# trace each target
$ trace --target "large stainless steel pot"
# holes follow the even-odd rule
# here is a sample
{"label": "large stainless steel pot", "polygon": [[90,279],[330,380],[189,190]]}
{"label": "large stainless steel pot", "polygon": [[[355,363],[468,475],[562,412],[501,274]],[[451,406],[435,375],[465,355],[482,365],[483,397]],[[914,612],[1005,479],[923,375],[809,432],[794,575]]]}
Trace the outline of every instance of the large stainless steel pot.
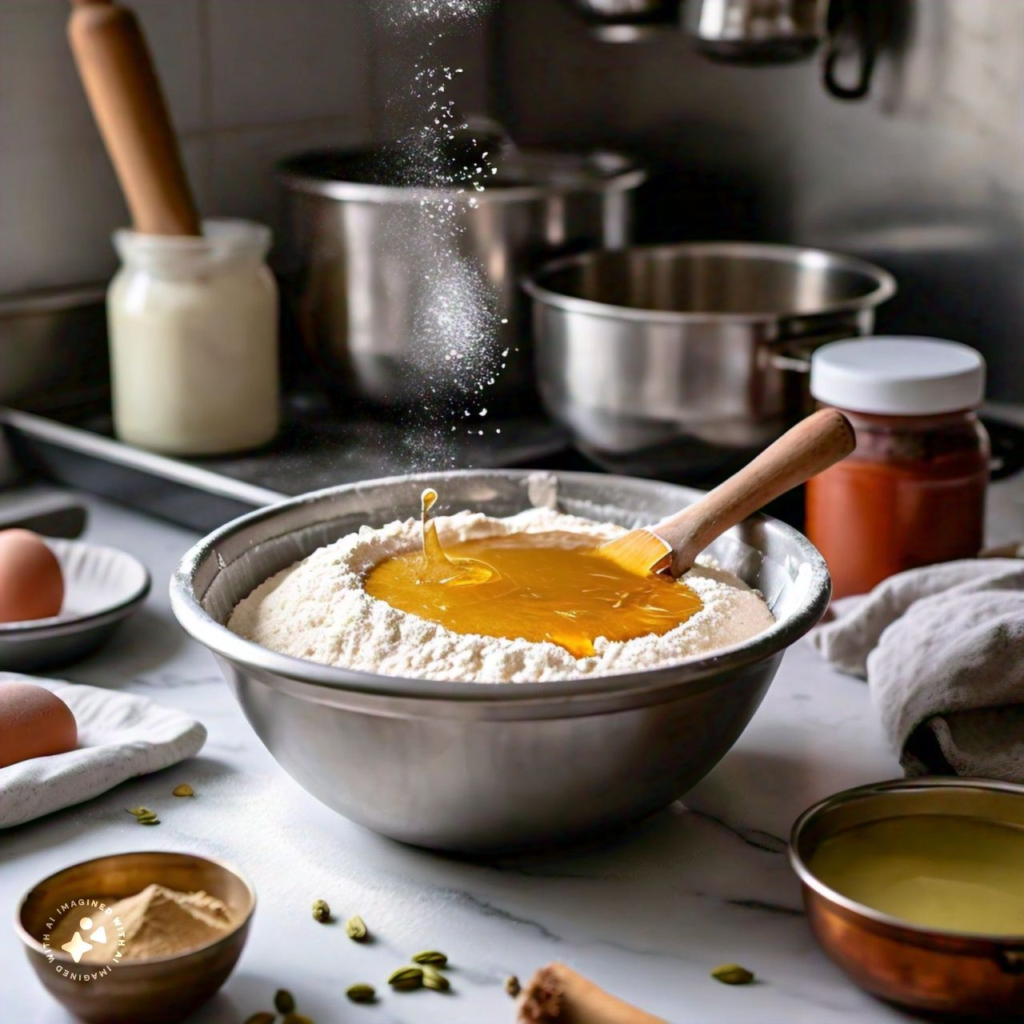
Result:
{"label": "large stainless steel pot", "polygon": [[[610,829],[654,812],[682,795],[710,770],[734,743],[759,705],[787,648],[819,621],[829,601],[830,583],[822,558],[799,532],[767,517],[755,516],[717,541],[710,550],[720,562],[763,592],[777,619],[774,627],[741,645],[654,671],[551,683],[478,684],[395,678],[336,668],[278,654],[241,638],[223,626],[235,604],[270,575],[366,524],[379,526],[416,510],[425,485],[437,486],[447,511],[468,508],[501,517],[530,507],[530,473],[510,471],[480,471],[406,477],[333,488],[245,516],[208,536],[185,557],[171,584],[172,607],[185,629],[214,653],[249,722],[284,769],[323,803],[375,831],[414,844],[451,850],[484,851],[555,843]],[[557,475],[560,506],[572,513],[631,526],[651,522],[696,500],[698,492],[662,483],[603,475],[564,473]]]}
{"label": "large stainless steel pot", "polygon": [[528,341],[528,311],[520,293],[521,277],[553,256],[596,247],[619,248],[630,240],[633,191],[644,181],[644,172],[623,156],[599,152],[584,156],[524,151],[506,145],[496,163],[499,174],[486,177],[484,192],[453,185],[408,184],[409,153],[391,144],[373,149],[311,153],[286,162],[279,173],[288,198],[288,241],[298,267],[294,289],[301,332],[323,373],[340,391],[388,404],[418,404],[438,395],[476,394],[484,383],[488,405],[534,388]]}
{"label": "large stainless steel pot", "polygon": [[744,243],[708,242],[591,253],[548,264],[525,285],[534,302],[535,346],[540,391],[550,412],[572,429],[582,446],[616,457],[667,444],[682,446],[694,464],[712,463],[765,445],[807,411],[806,375],[800,373],[801,357],[817,344],[871,332],[875,308],[895,293],[895,281],[886,271],[861,260],[818,250]]}

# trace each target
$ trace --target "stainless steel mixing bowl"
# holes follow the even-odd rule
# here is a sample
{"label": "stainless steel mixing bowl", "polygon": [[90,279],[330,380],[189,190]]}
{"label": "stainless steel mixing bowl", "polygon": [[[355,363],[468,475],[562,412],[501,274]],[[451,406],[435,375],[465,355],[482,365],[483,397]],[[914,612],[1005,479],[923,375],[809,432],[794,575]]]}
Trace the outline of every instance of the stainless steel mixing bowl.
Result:
{"label": "stainless steel mixing bowl", "polygon": [[[244,516],[209,535],[187,554],[171,582],[172,607],[184,628],[214,653],[251,725],[283,768],[312,794],[342,814],[380,833],[414,844],[453,851],[482,852],[551,844],[601,832],[653,813],[682,795],[709,771],[735,742],[757,708],[787,648],[820,620],[830,597],[829,577],[821,556],[796,530],[766,517],[753,517],[715,542],[710,553],[764,594],[778,621],[772,628],[744,644],[654,671],[549,683],[492,685],[395,678],[326,666],[276,653],[236,636],[223,625],[235,604],[266,578],[363,525],[378,526],[416,512],[425,485],[439,489],[441,513],[469,508],[502,517],[528,508],[536,477],[524,471],[471,471],[396,478],[328,489]],[[556,476],[560,509],[575,514],[629,526],[649,523],[694,501],[700,492],[658,482],[594,474],[563,473]]]}

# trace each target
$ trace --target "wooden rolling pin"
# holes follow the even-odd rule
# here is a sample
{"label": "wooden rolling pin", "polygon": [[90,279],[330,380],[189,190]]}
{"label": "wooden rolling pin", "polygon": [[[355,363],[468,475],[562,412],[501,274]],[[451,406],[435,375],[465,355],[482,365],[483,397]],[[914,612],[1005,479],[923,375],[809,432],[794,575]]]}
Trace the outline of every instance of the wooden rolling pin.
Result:
{"label": "wooden rolling pin", "polygon": [[201,228],[170,117],[143,33],[133,12],[109,0],[72,0],[68,37],[85,90],[127,202],[136,231],[160,235],[201,235]]}
{"label": "wooden rolling pin", "polygon": [[539,970],[531,980],[518,1002],[517,1024],[668,1024],[664,1020],[647,1013],[617,998],[563,964],[555,963]]}

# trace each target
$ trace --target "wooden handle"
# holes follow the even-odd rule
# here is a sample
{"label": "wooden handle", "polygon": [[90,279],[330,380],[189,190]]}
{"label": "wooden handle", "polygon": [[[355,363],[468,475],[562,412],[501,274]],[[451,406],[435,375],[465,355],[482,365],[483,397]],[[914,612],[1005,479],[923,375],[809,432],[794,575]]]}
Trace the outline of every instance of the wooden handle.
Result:
{"label": "wooden handle", "polygon": [[74,0],[67,33],[85,90],[128,204],[136,231],[164,235],[200,235],[201,229],[170,118],[144,36],[133,12],[108,0]]}
{"label": "wooden handle", "polygon": [[556,1021],[568,1024],[667,1024],[664,1020],[647,1013],[619,999],[563,964],[555,963],[537,971],[522,994],[517,1007],[517,1024],[543,1024]]}
{"label": "wooden handle", "polygon": [[671,545],[674,551],[672,573],[677,576],[691,568],[697,555],[723,533],[772,500],[849,455],[856,446],[854,431],[846,417],[836,409],[819,410],[796,425],[745,467],[692,506],[652,527],[652,531]]}

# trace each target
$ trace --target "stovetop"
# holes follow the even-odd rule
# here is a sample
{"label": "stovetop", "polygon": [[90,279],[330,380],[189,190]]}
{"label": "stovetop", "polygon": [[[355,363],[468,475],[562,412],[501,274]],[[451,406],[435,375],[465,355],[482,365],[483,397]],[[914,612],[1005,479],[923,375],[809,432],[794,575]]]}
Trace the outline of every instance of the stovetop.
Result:
{"label": "stovetop", "polygon": [[206,531],[237,515],[281,499],[335,485],[409,473],[464,468],[600,469],[573,448],[569,434],[536,410],[467,416],[442,410],[431,415],[355,408],[343,409],[312,390],[290,394],[283,404],[283,427],[272,445],[239,455],[210,458],[164,457],[120,442],[115,438],[108,399],[92,395],[70,399],[45,407],[0,410],[0,420],[17,461],[32,472],[54,481],[94,492],[189,527]]}
{"label": "stovetop", "polygon": [[[58,396],[48,406],[24,410],[0,409],[0,424],[17,461],[31,472],[57,482],[96,493],[179,524],[205,532],[241,514],[285,498],[331,486],[414,472],[438,472],[455,468],[517,468],[602,471],[654,478],[706,489],[738,467],[721,465],[715,473],[696,472],[683,443],[615,457],[576,448],[569,433],[533,407],[466,417],[460,411],[442,410],[429,414],[341,406],[314,390],[299,390],[286,397],[282,430],[271,446],[242,455],[200,459],[169,458],[138,449],[114,439],[109,401],[104,395]],[[994,479],[1014,474],[1024,465],[1024,429],[998,416],[985,418],[993,441]],[[803,516],[802,491],[796,489],[765,510],[800,528]]]}

